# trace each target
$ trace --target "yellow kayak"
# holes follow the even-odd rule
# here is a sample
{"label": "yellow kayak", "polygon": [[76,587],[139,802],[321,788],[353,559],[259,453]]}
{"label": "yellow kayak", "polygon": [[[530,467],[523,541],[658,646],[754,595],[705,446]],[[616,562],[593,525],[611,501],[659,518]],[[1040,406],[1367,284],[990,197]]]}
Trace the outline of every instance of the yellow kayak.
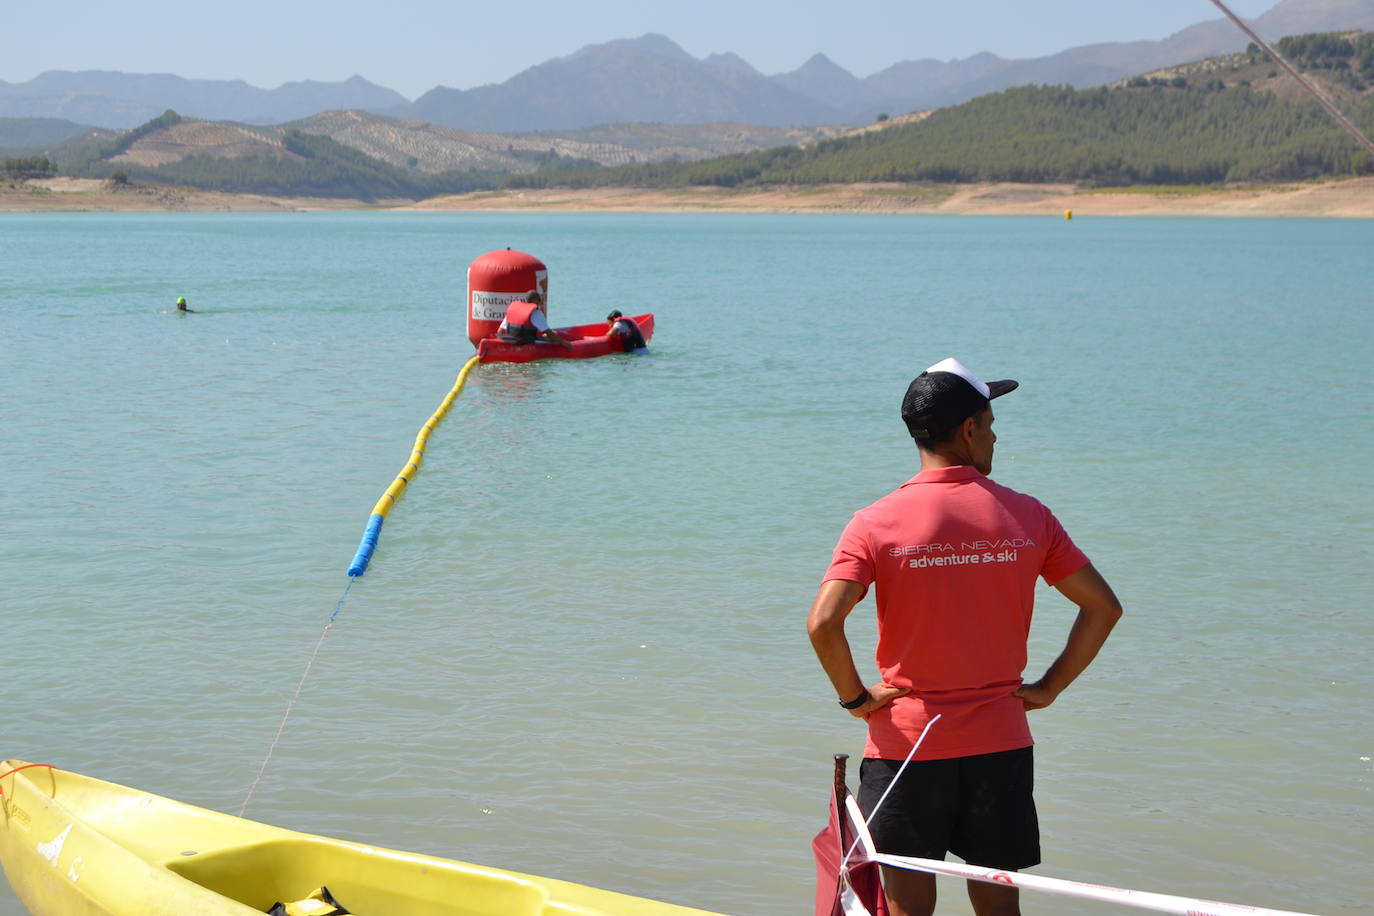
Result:
{"label": "yellow kayak", "polygon": [[342,910],[361,916],[710,916],[704,911],[551,879],[300,833],[207,810],[123,786],[49,767],[10,760],[0,763],[0,862],[17,896],[35,916],[247,916],[284,904],[288,913],[341,912],[316,902],[325,886]]}

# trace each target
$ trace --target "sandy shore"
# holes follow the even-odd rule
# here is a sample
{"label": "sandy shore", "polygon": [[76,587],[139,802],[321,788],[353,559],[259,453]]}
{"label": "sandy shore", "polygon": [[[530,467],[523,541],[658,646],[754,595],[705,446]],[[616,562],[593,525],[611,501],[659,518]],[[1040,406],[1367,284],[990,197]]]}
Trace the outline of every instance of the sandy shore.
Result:
{"label": "sandy shore", "polygon": [[599,189],[574,191],[563,189],[492,191],[440,197],[419,202],[393,201],[373,203],[351,200],[235,194],[156,186],[118,186],[92,179],[54,179],[11,186],[0,184],[0,212],[165,211],[289,211],[355,209],[389,209],[418,211],[739,212],[786,212],[913,213],[1062,216],[1068,210],[1076,216],[1213,216],[1374,218],[1374,176],[1355,179],[1231,188],[1150,188],[1086,190],[1068,184],[1044,185],[1002,183],[967,185],[860,184],[761,190],[702,188],[669,190]]}
{"label": "sandy shore", "polygon": [[235,194],[161,185],[134,185],[116,186],[107,181],[95,179],[54,178],[24,182],[14,186],[0,182],[0,212],[146,212],[281,211],[355,209],[371,206],[359,201],[305,197],[277,197],[253,194]]}
{"label": "sandy shore", "polygon": [[917,213],[1062,216],[1069,210],[1076,216],[1217,216],[1374,218],[1374,177],[1338,181],[1247,188],[1083,190],[1071,185],[994,184],[948,185],[862,184],[780,189],[763,191],[708,188],[655,191],[625,189],[501,191],[439,197],[403,207],[416,210],[518,210],[636,212],[660,211]]}

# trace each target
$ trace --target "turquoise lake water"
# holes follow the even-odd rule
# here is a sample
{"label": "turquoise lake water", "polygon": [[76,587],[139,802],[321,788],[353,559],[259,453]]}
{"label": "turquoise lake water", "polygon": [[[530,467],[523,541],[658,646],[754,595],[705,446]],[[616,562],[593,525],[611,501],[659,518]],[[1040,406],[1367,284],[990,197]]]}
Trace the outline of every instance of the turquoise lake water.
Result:
{"label": "turquoise lake water", "polygon": [[[1,756],[43,762],[236,814],[331,612],[370,511],[471,352],[462,317],[467,263],[509,245],[545,260],[555,325],[599,320],[610,308],[657,313],[652,356],[480,367],[428,446],[423,469],[390,515],[370,571],[350,590],[246,815],[295,829],[521,870],[745,916],[805,914],[811,906],[810,838],[823,824],[832,752],[861,753],[862,727],[838,709],[804,634],[804,616],[847,516],[915,473],[916,454],[897,414],[909,378],[946,355],[1022,387],[999,404],[995,478],[1046,501],[1117,590],[1128,612],[1098,661],[1053,708],[1034,714],[1045,875],[1327,915],[1374,912],[1374,542],[1371,273],[1374,222],[877,216],[338,213],[334,214],[0,215],[0,466],[4,466]],[[1073,610],[1052,590],[1041,590],[1028,675],[1037,677],[1061,647]],[[1111,913],[1113,908],[1026,893],[1027,914]],[[863,669],[871,673],[871,599],[848,627]],[[960,884],[942,881],[942,913],[968,913]],[[0,915],[23,912],[0,882]],[[169,312],[181,294],[199,314]]]}

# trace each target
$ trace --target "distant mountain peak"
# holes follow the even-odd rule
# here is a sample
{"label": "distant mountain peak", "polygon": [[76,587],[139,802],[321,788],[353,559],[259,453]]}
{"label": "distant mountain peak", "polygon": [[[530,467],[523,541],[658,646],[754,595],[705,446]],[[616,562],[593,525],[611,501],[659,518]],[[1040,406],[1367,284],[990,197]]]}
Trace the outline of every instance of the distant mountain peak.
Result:
{"label": "distant mountain peak", "polygon": [[841,112],[850,112],[871,104],[879,104],[881,100],[878,92],[822,53],[816,53],[794,71],[770,77],[774,83],[809,98],[813,99]]}
{"label": "distant mountain peak", "polygon": [[637,38],[627,39],[616,39],[609,42],[587,45],[570,55],[568,59],[572,59],[597,54],[609,49],[626,49],[674,60],[696,62],[696,59],[668,37],[657,33],[647,33]]}
{"label": "distant mountain peak", "polygon": [[810,78],[837,78],[851,80],[855,78],[850,72],[834,62],[823,53],[817,52],[804,62],[797,70],[793,71],[794,74],[804,74]]}
{"label": "distant mountain peak", "polygon": [[989,65],[1000,63],[1003,59],[991,52],[981,51],[961,60],[952,60],[951,63],[960,63],[968,65]]}

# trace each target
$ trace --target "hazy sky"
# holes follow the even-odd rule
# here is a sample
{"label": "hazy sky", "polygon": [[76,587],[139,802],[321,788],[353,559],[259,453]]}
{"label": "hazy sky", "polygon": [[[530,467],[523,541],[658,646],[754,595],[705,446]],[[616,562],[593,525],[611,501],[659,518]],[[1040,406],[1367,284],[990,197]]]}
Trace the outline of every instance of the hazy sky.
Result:
{"label": "hazy sky", "polygon": [[[486,0],[393,0],[383,3],[254,0],[202,3],[179,0],[78,0],[72,3],[11,3],[0,22],[0,81],[24,82],[46,70],[119,70],[132,73],[172,73],[188,78],[241,79],[266,89],[303,78],[333,82],[356,74],[413,98],[438,85],[464,89],[502,81],[533,64],[572,53],[582,46],[654,32],[666,35],[696,57],[732,50],[767,75],[791,70],[819,51],[861,78],[902,60],[929,58],[948,60],[988,51],[1005,58],[1037,57],[1087,43],[1163,38],[1194,23],[1221,17],[1209,0],[739,0],[698,0],[667,3],[639,0]],[[1272,7],[1278,0],[1229,0],[1237,14],[1252,18]]]}

